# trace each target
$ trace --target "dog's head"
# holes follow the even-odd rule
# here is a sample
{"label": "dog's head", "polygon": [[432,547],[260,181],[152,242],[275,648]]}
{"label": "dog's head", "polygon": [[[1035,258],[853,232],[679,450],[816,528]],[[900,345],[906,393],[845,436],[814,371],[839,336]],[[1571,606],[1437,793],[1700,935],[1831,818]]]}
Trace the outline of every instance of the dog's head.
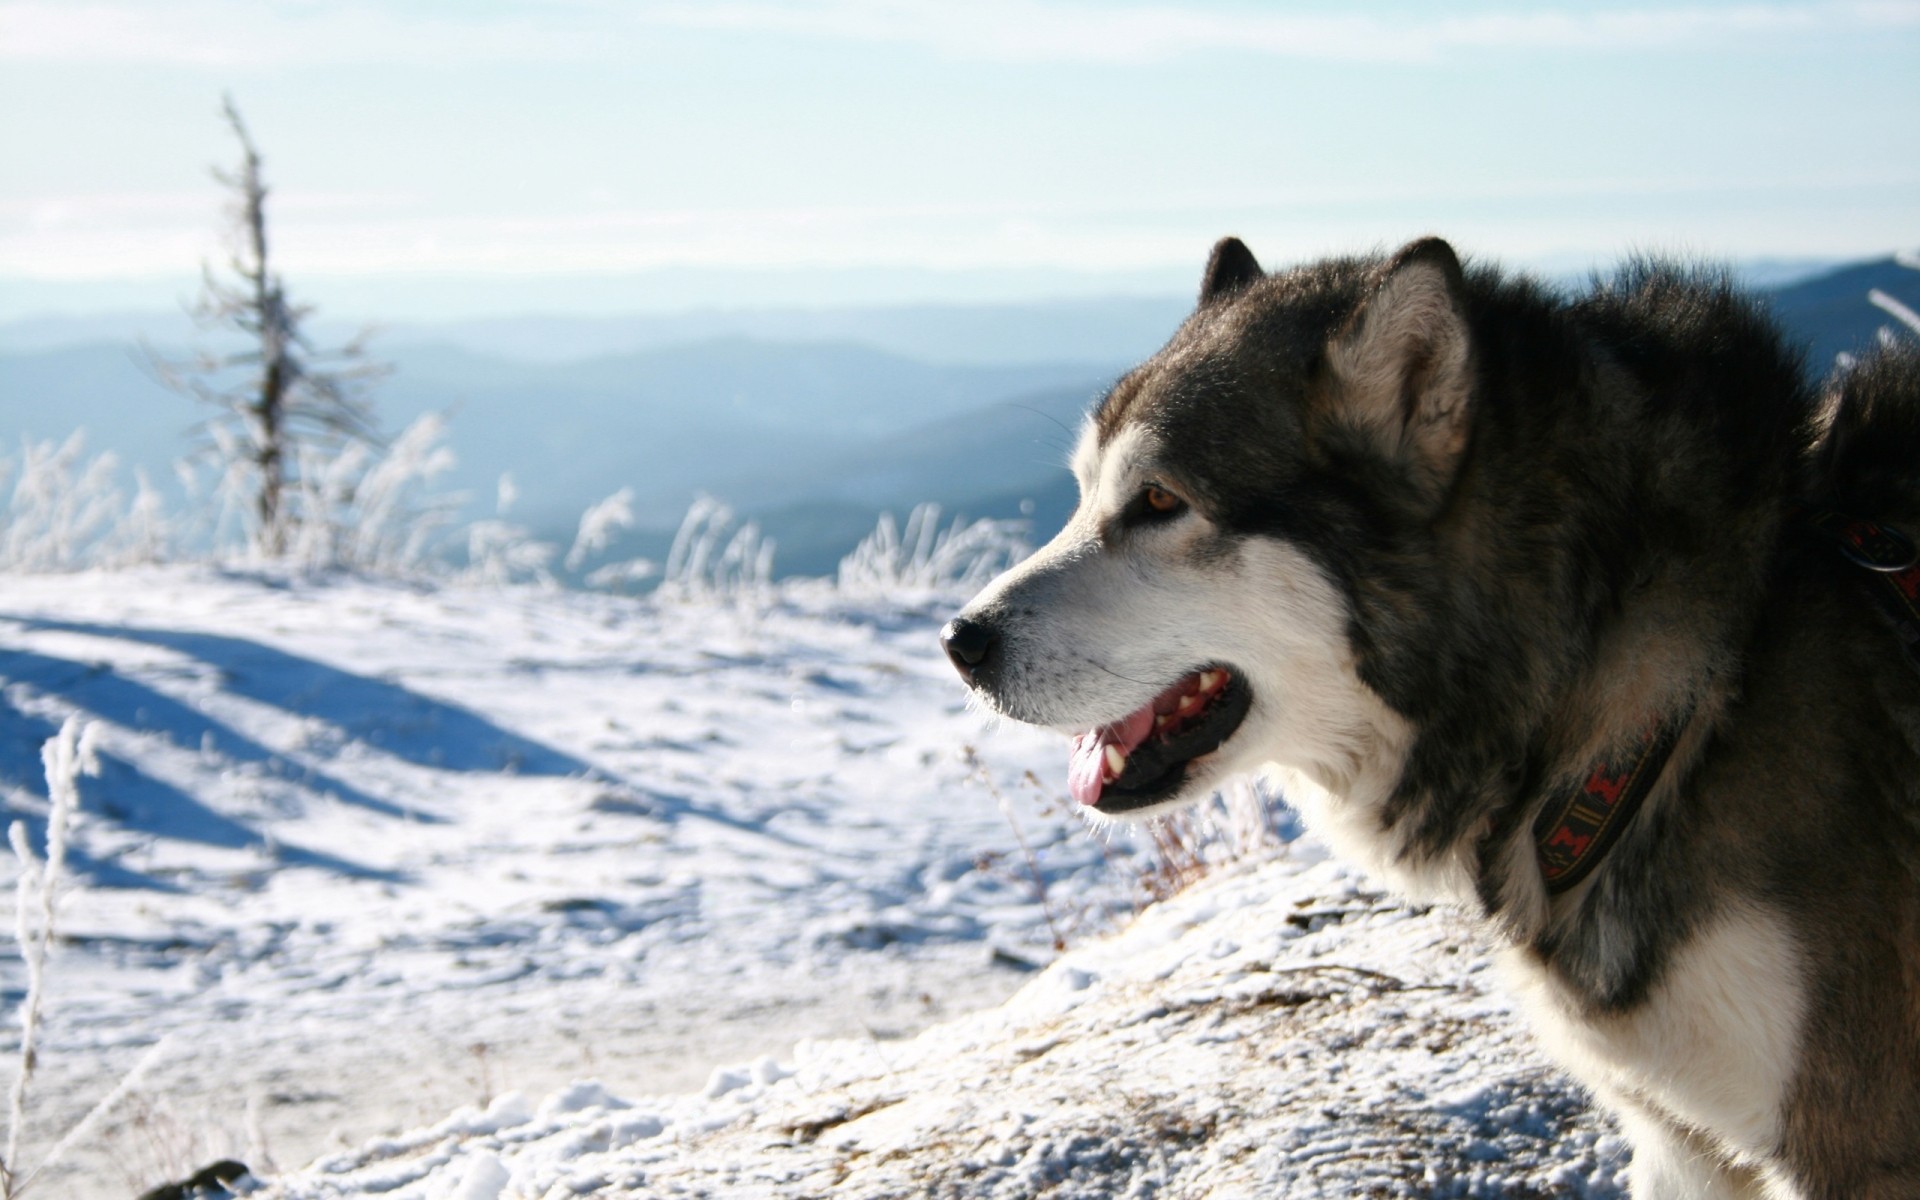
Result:
{"label": "dog's head", "polygon": [[1369,678],[1372,650],[1361,610],[1378,607],[1397,543],[1424,535],[1453,481],[1471,428],[1472,353],[1462,306],[1462,268],[1445,242],[1417,241],[1389,260],[1342,260],[1269,278],[1242,243],[1228,238],[1215,246],[1194,313],[1163,350],[1121,380],[1088,418],[1073,459],[1080,504],[1058,537],[993,583],[942,631],[947,652],[974,692],[997,713],[1073,736],[1069,788],[1081,803],[1102,814],[1144,815],[1207,796],[1230,775],[1278,763],[1341,791],[1381,748],[1397,718]]}

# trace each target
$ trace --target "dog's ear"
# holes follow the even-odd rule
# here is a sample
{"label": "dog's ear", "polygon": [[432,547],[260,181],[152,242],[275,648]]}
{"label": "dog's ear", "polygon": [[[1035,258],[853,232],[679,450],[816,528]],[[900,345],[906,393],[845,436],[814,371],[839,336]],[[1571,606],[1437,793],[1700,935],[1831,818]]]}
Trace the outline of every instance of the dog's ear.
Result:
{"label": "dog's ear", "polygon": [[1437,488],[1449,480],[1466,443],[1474,381],[1472,343],[1464,309],[1464,275],[1455,251],[1442,239],[1426,237],[1401,249],[1380,273],[1371,293],[1360,303],[1329,345],[1328,361],[1344,395],[1342,407],[1420,469]]}
{"label": "dog's ear", "polygon": [[1234,293],[1263,277],[1264,273],[1251,251],[1235,236],[1222,237],[1213,247],[1204,273],[1198,303],[1203,307],[1219,299]]}

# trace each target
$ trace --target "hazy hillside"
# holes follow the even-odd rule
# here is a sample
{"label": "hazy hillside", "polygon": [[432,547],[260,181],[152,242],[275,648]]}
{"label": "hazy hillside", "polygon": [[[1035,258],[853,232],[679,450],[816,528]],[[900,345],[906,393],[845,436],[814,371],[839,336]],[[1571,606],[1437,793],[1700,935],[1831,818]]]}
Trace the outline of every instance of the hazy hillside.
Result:
{"label": "hazy hillside", "polygon": [[769,473],[761,478],[729,480],[718,489],[755,513],[780,546],[781,570],[804,574],[829,573],[840,556],[873,526],[877,511],[903,512],[922,500],[976,517],[1027,518],[1035,531],[1050,531],[1060,526],[1073,507],[1076,488],[1065,466],[1081,417],[1112,379],[1030,393],[839,450],[819,461]]}
{"label": "hazy hillside", "polygon": [[[521,315],[428,322],[377,322],[375,328],[381,345],[445,344],[488,357],[535,363],[555,363],[641,353],[666,347],[728,338],[777,343],[853,342],[884,352],[942,365],[996,365],[1083,361],[1127,361],[1152,351],[1191,307],[1189,295],[1179,294],[1050,300],[1027,303],[923,304],[876,307],[718,309],[598,317],[543,315],[534,308]],[[186,345],[203,336],[183,310],[129,310],[77,317],[53,315],[0,321],[0,354],[16,354],[104,342]],[[321,342],[338,342],[360,331],[361,325],[333,318],[324,307],[313,327]]]}
{"label": "hazy hillside", "polygon": [[1862,353],[1874,344],[1879,327],[1893,323],[1887,314],[1865,302],[1869,290],[1880,289],[1913,308],[1920,309],[1920,272],[1890,258],[1852,265],[1771,292],[1772,310],[1785,328],[1807,345],[1809,369],[1824,374],[1841,352]]}
{"label": "hazy hillside", "polygon": [[[778,342],[855,342],[895,354],[941,364],[1040,364],[1064,361],[1127,361],[1155,349],[1190,307],[1186,296],[1154,296],[992,305],[920,305],[878,308],[747,310],[610,318],[495,318],[420,327],[420,331],[461,346],[533,361],[552,361],[591,355],[634,352],[693,341],[729,337]],[[403,325],[395,336],[410,336],[415,331]]]}
{"label": "hazy hillside", "polygon": [[671,527],[697,490],[721,488],[722,481],[791,471],[846,447],[1032,390],[1100,377],[1102,368],[1078,364],[943,367],[845,343],[780,344],[729,338],[562,364],[536,365],[485,358],[448,346],[403,348],[394,355],[402,369],[384,391],[399,420],[433,409],[454,412],[452,442],[461,460],[451,484],[487,496],[501,472],[512,471],[526,501],[519,518],[539,526],[566,526],[585,504],[622,486],[634,486],[642,522]]}
{"label": "hazy hillside", "polygon": [[103,342],[0,355],[0,454],[14,454],[23,438],[38,440],[61,439],[84,427],[94,449],[112,449],[126,461],[170,477],[172,463],[188,451],[185,429],[205,415],[191,404],[161,388],[147,372],[138,349],[127,342]]}

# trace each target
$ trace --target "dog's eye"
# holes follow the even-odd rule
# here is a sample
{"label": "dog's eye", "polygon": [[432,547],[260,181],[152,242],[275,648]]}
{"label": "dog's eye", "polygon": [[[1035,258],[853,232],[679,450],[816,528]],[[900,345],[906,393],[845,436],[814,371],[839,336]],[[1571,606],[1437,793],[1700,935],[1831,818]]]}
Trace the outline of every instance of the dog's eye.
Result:
{"label": "dog's eye", "polygon": [[1187,508],[1186,502],[1177,495],[1158,484],[1148,483],[1139,492],[1126,515],[1130,519],[1129,523],[1140,523],[1160,520],[1176,516]]}

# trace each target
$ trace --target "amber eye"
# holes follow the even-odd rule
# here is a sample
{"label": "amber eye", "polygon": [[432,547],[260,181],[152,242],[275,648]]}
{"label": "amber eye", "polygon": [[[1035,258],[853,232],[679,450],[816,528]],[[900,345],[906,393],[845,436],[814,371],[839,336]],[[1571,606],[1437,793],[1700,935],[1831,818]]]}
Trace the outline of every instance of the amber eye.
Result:
{"label": "amber eye", "polygon": [[1178,496],[1156,484],[1147,484],[1143,489],[1141,498],[1147,510],[1161,514],[1171,514],[1184,507],[1184,502]]}

